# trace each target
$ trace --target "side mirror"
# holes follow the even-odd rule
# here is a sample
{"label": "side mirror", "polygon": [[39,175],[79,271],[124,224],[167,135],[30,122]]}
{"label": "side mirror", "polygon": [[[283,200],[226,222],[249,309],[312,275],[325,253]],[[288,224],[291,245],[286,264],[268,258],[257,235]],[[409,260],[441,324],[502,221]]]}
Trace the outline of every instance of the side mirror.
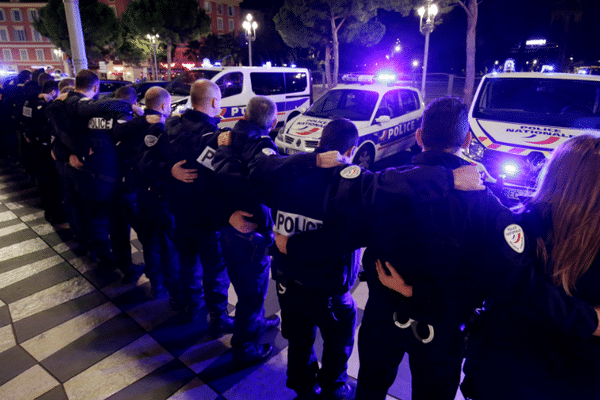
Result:
{"label": "side mirror", "polygon": [[389,115],[382,115],[378,117],[375,120],[376,123],[380,124],[389,122],[391,119]]}

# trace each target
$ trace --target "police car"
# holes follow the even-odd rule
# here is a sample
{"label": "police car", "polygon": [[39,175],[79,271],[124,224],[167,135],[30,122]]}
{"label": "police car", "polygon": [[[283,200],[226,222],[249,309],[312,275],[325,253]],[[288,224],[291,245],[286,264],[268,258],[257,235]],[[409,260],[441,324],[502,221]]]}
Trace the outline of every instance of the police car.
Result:
{"label": "police car", "polygon": [[[469,122],[473,140],[463,155],[483,172],[488,186],[508,204],[522,201],[534,193],[539,173],[553,149],[570,138],[591,130],[600,132],[600,76],[545,72],[504,72],[485,75],[476,92],[469,114]],[[510,59],[505,65],[504,71],[514,71],[514,62]]]}
{"label": "police car", "polygon": [[[356,83],[339,85],[322,96],[306,111],[292,117],[278,133],[275,143],[282,154],[293,154],[301,152],[312,152],[318,145],[324,126],[333,119],[342,118],[351,120],[358,127],[359,137],[357,149],[352,162],[365,168],[370,168],[373,163],[416,145],[415,134],[420,123],[424,108],[424,104],[419,91],[413,88],[378,82],[377,77],[361,75],[345,75],[343,81]],[[383,82],[395,80],[394,76],[385,78]]]}

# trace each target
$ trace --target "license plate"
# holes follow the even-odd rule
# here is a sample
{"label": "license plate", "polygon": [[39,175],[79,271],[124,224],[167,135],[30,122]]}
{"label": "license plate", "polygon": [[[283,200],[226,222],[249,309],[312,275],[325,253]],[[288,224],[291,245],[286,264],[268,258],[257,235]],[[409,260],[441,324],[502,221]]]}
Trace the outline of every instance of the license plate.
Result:
{"label": "license plate", "polygon": [[512,188],[503,188],[502,191],[503,195],[507,197],[506,198],[514,200],[519,200],[524,197],[528,197],[532,195],[533,194],[531,190],[526,189]]}
{"label": "license plate", "polygon": [[303,152],[297,149],[287,148],[286,149],[285,153],[289,155],[298,154]]}

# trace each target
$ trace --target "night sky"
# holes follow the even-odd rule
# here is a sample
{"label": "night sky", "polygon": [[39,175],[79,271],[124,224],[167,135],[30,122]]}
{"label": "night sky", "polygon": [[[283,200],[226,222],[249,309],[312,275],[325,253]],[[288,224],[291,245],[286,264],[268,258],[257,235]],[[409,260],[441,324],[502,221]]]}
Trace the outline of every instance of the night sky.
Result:
{"label": "night sky", "polygon": [[[563,35],[562,25],[556,22],[551,23],[551,11],[546,0],[483,0],[479,6],[479,18],[477,28],[477,71],[483,71],[485,67],[492,68],[495,60],[502,62],[509,57],[517,58],[519,63],[518,55],[510,52],[527,39],[544,38],[549,42],[558,43]],[[422,62],[424,43],[424,36],[419,33],[419,19],[416,13],[404,18],[399,13],[379,12],[379,18],[387,27],[385,36],[378,45],[368,49],[354,45],[341,45],[340,63],[342,72],[375,69],[374,63],[381,64],[398,38],[403,48],[401,53],[395,60],[397,68],[405,72],[410,72],[412,59]],[[465,63],[466,14],[462,8],[457,7],[451,12],[443,16],[442,24],[437,25],[430,38],[429,72],[462,73]],[[575,63],[588,63],[600,60],[600,26],[598,18],[600,11],[600,2],[590,0],[582,19],[579,23],[572,22],[569,36],[568,56],[572,56]],[[272,6],[276,11],[284,0],[245,0],[240,4],[243,9],[264,10]],[[521,55],[521,58],[548,58],[550,63],[557,52],[539,52],[535,54]],[[257,46],[261,42],[257,38]]]}

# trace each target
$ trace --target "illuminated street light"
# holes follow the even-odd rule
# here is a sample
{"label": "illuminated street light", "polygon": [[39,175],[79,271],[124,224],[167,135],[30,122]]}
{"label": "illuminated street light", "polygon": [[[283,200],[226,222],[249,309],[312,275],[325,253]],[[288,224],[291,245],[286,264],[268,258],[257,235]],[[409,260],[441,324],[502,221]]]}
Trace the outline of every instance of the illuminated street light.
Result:
{"label": "illuminated street light", "polygon": [[437,5],[432,3],[432,0],[427,0],[427,5],[419,8],[417,12],[420,17],[420,32],[425,35],[425,43],[423,67],[422,77],[421,92],[424,100],[425,98],[425,91],[427,67],[428,60],[429,42],[429,37],[434,28],[434,23],[435,17],[438,13],[438,9]]}
{"label": "illuminated street light", "polygon": [[154,80],[158,80],[158,76],[157,55],[157,40],[160,36],[157,34],[147,34],[146,36],[151,42],[153,47],[154,63],[154,70],[153,72]]}
{"label": "illuminated street light", "polygon": [[252,20],[253,18],[251,14],[247,14],[246,19],[242,25],[246,32],[246,38],[248,42],[249,48],[249,66],[252,66],[252,43],[256,38],[256,30],[258,26],[257,22]]}
{"label": "illuminated street light", "polygon": [[63,58],[64,52],[60,49],[56,48],[52,50],[57,59],[57,60],[62,61],[63,67],[63,72],[69,75],[70,74],[68,64],[68,60],[65,58]]}

